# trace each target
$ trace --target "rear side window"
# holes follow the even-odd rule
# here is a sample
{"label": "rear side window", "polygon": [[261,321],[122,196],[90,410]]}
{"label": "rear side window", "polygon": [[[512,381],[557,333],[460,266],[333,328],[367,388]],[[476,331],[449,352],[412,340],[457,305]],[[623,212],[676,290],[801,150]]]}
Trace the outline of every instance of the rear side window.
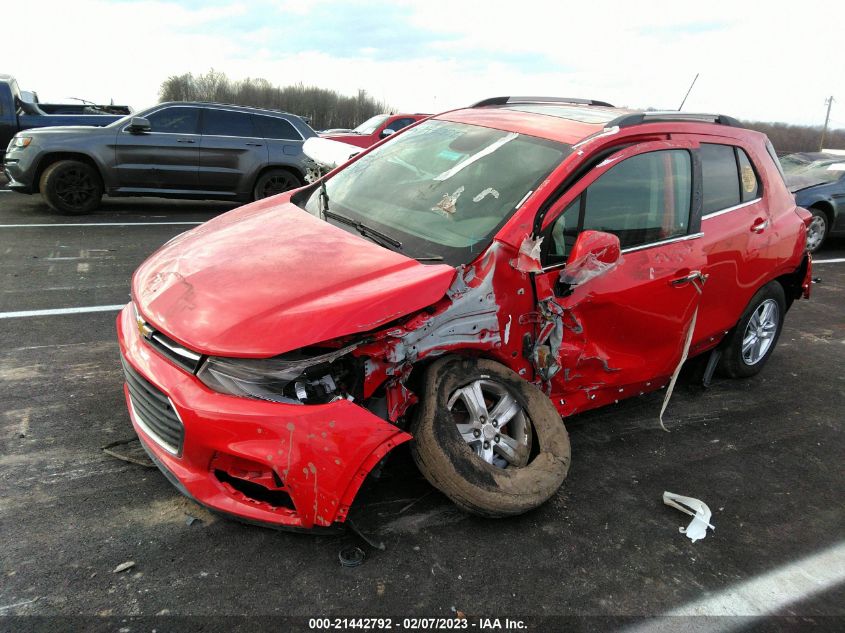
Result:
{"label": "rear side window", "polygon": [[590,186],[584,193],[582,230],[599,230],[618,235],[622,248],[628,248],[687,234],[691,204],[691,156],[686,150],[665,150],[633,156],[614,167]]}
{"label": "rear side window", "polygon": [[183,107],[171,107],[162,109],[147,116],[147,118],[150,123],[152,132],[182,134],[197,134],[199,115],[199,109],[192,107]]}
{"label": "rear side window", "polygon": [[301,140],[301,136],[290,122],[284,119],[265,116],[255,115],[254,118],[261,136],[268,139],[291,140]]}
{"label": "rear side window", "polygon": [[739,167],[741,196],[742,202],[747,202],[758,198],[760,189],[759,180],[757,175],[746,152],[740,148],[736,148]]}
{"label": "rear side window", "polygon": [[387,126],[386,125],[386,129],[390,129],[396,131],[398,131],[411,124],[415,122],[413,118],[401,118],[394,121]]}
{"label": "rear side window", "polygon": [[236,112],[214,109],[206,109],[204,113],[203,122],[203,134],[213,136],[250,137],[255,137],[256,133],[252,121],[251,115],[246,113]]}
{"label": "rear side window", "polygon": [[735,155],[733,146],[710,144],[701,144],[699,153],[701,158],[702,174],[702,187],[703,193],[702,212],[705,215],[740,204],[740,186]]}

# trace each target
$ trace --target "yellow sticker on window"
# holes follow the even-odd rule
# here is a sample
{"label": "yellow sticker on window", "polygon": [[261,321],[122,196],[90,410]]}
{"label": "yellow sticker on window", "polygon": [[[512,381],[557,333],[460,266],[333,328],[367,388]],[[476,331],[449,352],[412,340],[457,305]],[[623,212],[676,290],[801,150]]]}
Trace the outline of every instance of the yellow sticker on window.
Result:
{"label": "yellow sticker on window", "polygon": [[748,165],[743,165],[741,171],[741,177],[744,189],[746,193],[750,193],[754,191],[757,185],[756,177],[753,168]]}

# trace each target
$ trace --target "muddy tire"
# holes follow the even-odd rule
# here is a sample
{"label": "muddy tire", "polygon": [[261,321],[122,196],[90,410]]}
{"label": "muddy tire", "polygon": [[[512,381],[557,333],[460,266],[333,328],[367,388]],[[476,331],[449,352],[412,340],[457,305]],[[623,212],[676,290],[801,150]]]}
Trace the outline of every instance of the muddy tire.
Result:
{"label": "muddy tire", "polygon": [[302,186],[302,181],[297,175],[290,171],[285,169],[272,169],[263,173],[256,182],[253,193],[254,200],[258,200],[285,192]]}
{"label": "muddy tire", "polygon": [[782,330],[786,308],[785,293],[780,283],[774,281],[764,286],[753,296],[732,334],[723,352],[719,367],[720,374],[733,378],[745,378],[759,373],[773,352]]}
{"label": "muddy tire", "polygon": [[[561,417],[546,395],[514,372],[500,364],[489,360],[450,356],[439,360],[428,368],[425,379],[425,389],[411,427],[414,440],[411,444],[412,457],[427,480],[464,510],[487,517],[502,517],[524,513],[544,503],[559,489],[568,472],[571,453],[569,439]],[[524,424],[529,448],[522,452],[518,467],[509,463],[504,468],[487,462],[480,455],[481,447],[472,448],[459,428],[472,429],[469,425],[458,425],[455,421],[454,405],[450,405],[458,392],[479,382],[490,386],[500,393],[509,395],[521,408],[519,415]],[[486,428],[479,432],[480,440],[488,439],[491,444],[494,438],[480,433],[493,430]],[[507,431],[508,424],[500,426],[503,436]],[[490,406],[490,412],[496,413],[496,407]]]}
{"label": "muddy tire", "polygon": [[69,215],[78,215],[90,213],[100,206],[103,190],[102,182],[96,169],[87,163],[73,160],[61,160],[49,166],[40,177],[39,188],[43,198],[50,208],[62,214]]}

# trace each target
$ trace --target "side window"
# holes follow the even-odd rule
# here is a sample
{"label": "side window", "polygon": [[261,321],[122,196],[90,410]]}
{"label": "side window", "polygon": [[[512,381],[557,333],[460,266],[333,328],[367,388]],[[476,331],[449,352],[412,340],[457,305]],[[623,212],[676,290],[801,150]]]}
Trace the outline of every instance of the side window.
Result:
{"label": "side window", "polygon": [[692,182],[690,153],[684,150],[663,150],[634,156],[615,166],[590,186],[585,192],[582,230],[599,230],[618,235],[622,248],[628,248],[687,234],[691,205]]}
{"label": "side window", "polygon": [[387,126],[386,125],[386,129],[390,129],[396,131],[398,131],[406,127],[414,122],[414,118],[401,118],[394,121]]}
{"label": "side window", "polygon": [[254,115],[254,119],[257,125],[259,132],[263,137],[268,139],[291,140],[301,140],[301,136],[290,122],[284,119],[266,116]]}
{"label": "side window", "polygon": [[710,144],[701,144],[699,153],[702,167],[702,214],[704,215],[738,205],[740,201],[740,186],[737,169],[737,164],[733,146]]}
{"label": "side window", "polygon": [[753,166],[746,152],[742,148],[737,148],[737,152],[740,174],[741,196],[742,202],[747,202],[758,198],[760,194],[760,186],[759,179]]}
{"label": "side window", "polygon": [[247,113],[237,112],[215,109],[205,109],[203,119],[203,134],[213,136],[250,137],[255,137],[256,133],[252,121],[251,115]]}
{"label": "side window", "polygon": [[177,106],[163,109],[146,116],[150,123],[152,132],[180,134],[196,134],[198,128],[199,112],[198,108]]}
{"label": "side window", "polygon": [[547,254],[548,264],[555,264],[564,261],[574,244],[577,237],[580,218],[581,195],[569,204],[551,226],[548,239],[549,244]]}

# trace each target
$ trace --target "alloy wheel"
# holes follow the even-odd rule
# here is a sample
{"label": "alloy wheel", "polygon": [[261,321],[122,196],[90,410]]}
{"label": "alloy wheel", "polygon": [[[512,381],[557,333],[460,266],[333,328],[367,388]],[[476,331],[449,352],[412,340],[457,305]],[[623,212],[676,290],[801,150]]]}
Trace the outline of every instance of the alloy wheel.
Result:
{"label": "alloy wheel", "polygon": [[85,170],[77,168],[69,168],[63,170],[56,175],[55,195],[71,208],[82,208],[89,202],[96,192],[96,185],[89,174]]}
{"label": "alloy wheel", "polygon": [[813,252],[820,246],[826,234],[827,224],[824,216],[814,213],[812,220],[807,230],[806,241],[806,247],[808,251]]}
{"label": "alloy wheel", "polygon": [[762,360],[771,347],[778,328],[780,316],[780,310],[776,301],[772,299],[767,299],[758,306],[754,311],[746,326],[742,342],[742,359],[745,364],[751,366],[756,364]]}
{"label": "alloy wheel", "polygon": [[447,406],[462,438],[473,450],[480,459],[498,468],[519,467],[528,464],[532,443],[531,423],[522,406],[504,385],[493,380],[481,379],[472,382],[456,390],[449,398]]}

